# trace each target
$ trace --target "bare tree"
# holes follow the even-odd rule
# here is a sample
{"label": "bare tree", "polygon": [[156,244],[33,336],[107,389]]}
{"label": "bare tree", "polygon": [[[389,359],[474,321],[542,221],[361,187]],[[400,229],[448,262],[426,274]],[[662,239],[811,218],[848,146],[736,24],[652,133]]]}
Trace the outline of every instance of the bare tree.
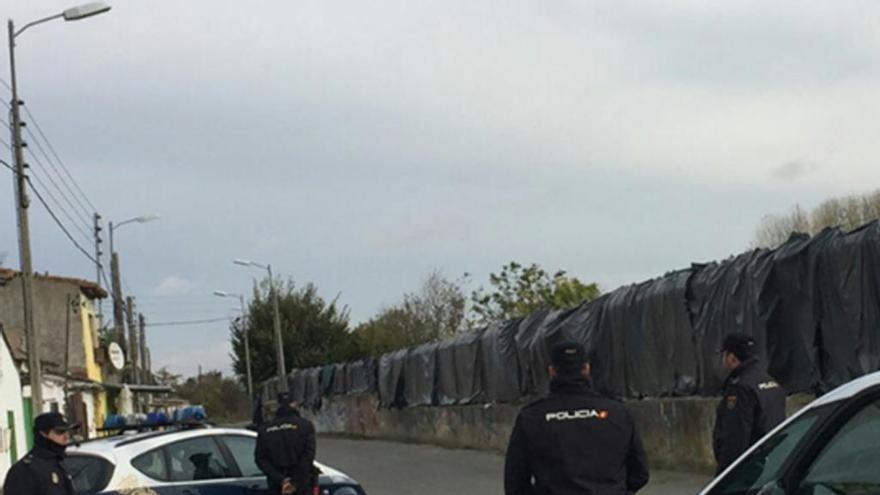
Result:
{"label": "bare tree", "polygon": [[774,248],[779,246],[788,240],[793,233],[810,233],[810,223],[807,213],[802,209],[800,205],[796,205],[788,215],[765,215],[756,233],[753,247],[761,247]]}
{"label": "bare tree", "polygon": [[786,241],[794,232],[802,232],[814,235],[827,227],[838,227],[845,230],[852,230],[864,224],[880,218],[880,189],[869,193],[828,199],[817,206],[808,214],[797,204],[789,215],[766,215],[762,220],[755,234],[754,247],[777,247]]}

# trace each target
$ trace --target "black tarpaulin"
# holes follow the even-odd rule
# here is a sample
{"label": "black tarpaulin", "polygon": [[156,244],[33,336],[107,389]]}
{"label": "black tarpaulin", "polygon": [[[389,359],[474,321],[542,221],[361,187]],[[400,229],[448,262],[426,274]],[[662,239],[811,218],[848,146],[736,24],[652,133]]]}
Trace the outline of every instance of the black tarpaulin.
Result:
{"label": "black tarpaulin", "polygon": [[593,304],[602,306],[600,318],[594,342],[594,348],[592,366],[592,375],[595,388],[602,393],[615,397],[623,397],[627,392],[625,335],[626,329],[633,317],[634,319],[636,287],[631,285],[619,288],[594,301]]}
{"label": "black tarpaulin", "polygon": [[376,391],[376,365],[377,363],[375,359],[370,358],[349,363],[346,369],[347,377],[347,394],[361,394],[372,393]]}
{"label": "black tarpaulin", "polygon": [[404,394],[404,364],[409,349],[403,349],[382,355],[379,361],[378,378],[378,385],[380,405],[387,408],[394,407],[402,407],[406,405]]}
{"label": "black tarpaulin", "polygon": [[627,319],[628,323],[624,336],[627,395],[633,397],[676,395],[689,395],[695,392],[697,387],[697,362],[691,322],[687,309],[686,295],[689,277],[693,274],[692,270],[680,270],[636,286],[632,310],[634,317]]}
{"label": "black tarpaulin", "polygon": [[821,339],[824,349],[822,360],[823,381],[826,387],[833,387],[870,372],[877,370],[880,365],[880,266],[880,223],[875,221],[847,234],[834,236],[827,241],[819,258],[819,274],[821,311],[820,322]]}
{"label": "black tarpaulin", "polygon": [[437,369],[437,386],[436,393],[437,403],[444,406],[453,405],[457,403],[458,392],[456,378],[456,370],[454,350],[454,340],[449,339],[439,343],[436,351]]}
{"label": "black tarpaulin", "polygon": [[321,386],[321,367],[314,367],[304,370],[305,378],[306,376],[304,406],[308,408],[315,409],[320,408],[322,391]]}
{"label": "black tarpaulin", "polygon": [[472,331],[460,335],[455,339],[454,354],[456,380],[457,404],[470,404],[478,401],[482,393],[480,359],[481,331]]}
{"label": "black tarpaulin", "polygon": [[453,338],[439,343],[437,349],[437,400],[440,405],[469,404],[475,402],[481,394],[481,386],[479,360],[480,355],[479,351],[481,336],[481,331],[474,331],[460,334]]}
{"label": "black tarpaulin", "polygon": [[306,393],[306,375],[305,370],[300,369],[296,369],[288,374],[288,384],[292,400],[301,405],[305,403]]}
{"label": "black tarpaulin", "polygon": [[567,333],[569,326],[563,325],[566,319],[575,313],[575,310],[544,310],[536,313],[520,325],[517,335],[517,343],[519,350],[519,359],[521,371],[521,394],[526,395],[545,395],[549,393],[549,380],[548,367],[550,363],[550,350],[555,343],[565,340],[573,340],[573,336]]}
{"label": "black tarpaulin", "polygon": [[329,364],[320,367],[320,392],[321,396],[328,396],[332,394],[333,388],[333,383],[336,367],[334,364]]}
{"label": "black tarpaulin", "polygon": [[514,320],[506,323],[490,325],[482,334],[479,348],[480,358],[482,387],[486,402],[512,402],[519,398],[519,367],[515,337],[520,320]]}
{"label": "black tarpaulin", "polygon": [[432,342],[411,349],[406,358],[405,362],[404,381],[405,399],[408,406],[429,406],[435,403],[436,380],[437,376],[436,369],[438,343]]}
{"label": "black tarpaulin", "polygon": [[346,395],[348,386],[347,381],[348,377],[347,370],[347,363],[338,363],[333,365],[334,369],[331,391],[331,395]]}
{"label": "black tarpaulin", "polygon": [[695,342],[699,359],[699,389],[704,396],[718,393],[727,372],[722,369],[718,351],[724,336],[735,331],[745,333],[755,338],[757,355],[766,360],[766,324],[767,314],[760,314],[758,301],[766,283],[772,264],[772,252],[765,249],[757,249],[719,263],[700,265],[691,279],[689,295],[689,308],[694,329]]}
{"label": "black tarpaulin", "polygon": [[767,358],[768,372],[781,383],[788,393],[811,391],[817,388],[821,380],[817,339],[819,327],[820,305],[819,297],[820,289],[817,277],[819,255],[831,239],[840,235],[839,231],[829,229],[812,238],[805,234],[795,235],[773,252],[771,270],[764,290],[759,300],[759,314],[766,315],[767,335]]}

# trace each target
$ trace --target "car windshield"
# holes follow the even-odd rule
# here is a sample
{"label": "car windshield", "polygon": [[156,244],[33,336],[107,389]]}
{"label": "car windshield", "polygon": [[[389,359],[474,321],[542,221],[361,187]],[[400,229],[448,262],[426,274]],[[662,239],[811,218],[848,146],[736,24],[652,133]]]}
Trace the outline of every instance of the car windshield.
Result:
{"label": "car windshield", "polygon": [[777,483],[782,468],[792,453],[796,451],[813,428],[823,418],[833,410],[836,405],[830,404],[810,411],[802,415],[768,438],[755,450],[745,458],[739,461],[735,466],[708,494],[713,495],[748,495],[762,493],[774,493],[771,488]]}

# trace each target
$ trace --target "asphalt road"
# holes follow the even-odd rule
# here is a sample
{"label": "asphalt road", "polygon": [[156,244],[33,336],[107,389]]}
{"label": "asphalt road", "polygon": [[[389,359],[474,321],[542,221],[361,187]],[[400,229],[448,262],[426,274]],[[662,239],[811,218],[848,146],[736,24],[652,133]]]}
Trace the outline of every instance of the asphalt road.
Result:
{"label": "asphalt road", "polygon": [[[413,495],[486,494],[499,495],[503,493],[502,483],[503,457],[496,454],[467,450],[453,450],[424,445],[406,444],[381,441],[321,437],[318,441],[317,456],[319,461],[345,472],[359,481],[369,495]],[[648,486],[638,493],[642,495],[684,495],[697,493],[708,480],[706,476],[654,471]]]}

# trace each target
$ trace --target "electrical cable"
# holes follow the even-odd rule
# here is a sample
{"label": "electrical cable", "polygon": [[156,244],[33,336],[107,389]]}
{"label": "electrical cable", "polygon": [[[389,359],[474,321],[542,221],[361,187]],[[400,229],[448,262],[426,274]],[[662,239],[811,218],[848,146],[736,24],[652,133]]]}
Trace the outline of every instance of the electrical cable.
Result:
{"label": "electrical cable", "polygon": [[228,317],[224,317],[222,318],[218,318],[199,320],[170,321],[166,322],[146,323],[146,326],[150,326],[154,327],[159,326],[167,326],[190,325],[205,324],[219,322],[224,321],[228,321],[231,319]]}
{"label": "electrical cable", "polygon": [[31,190],[38,199],[43,205],[56,223],[78,250],[82,252],[86,257],[88,259],[94,263],[98,263],[97,262],[88,251],[87,251],[77,242],[57,216],[48,205],[38,190],[34,185],[30,177],[26,177],[26,180]]}

